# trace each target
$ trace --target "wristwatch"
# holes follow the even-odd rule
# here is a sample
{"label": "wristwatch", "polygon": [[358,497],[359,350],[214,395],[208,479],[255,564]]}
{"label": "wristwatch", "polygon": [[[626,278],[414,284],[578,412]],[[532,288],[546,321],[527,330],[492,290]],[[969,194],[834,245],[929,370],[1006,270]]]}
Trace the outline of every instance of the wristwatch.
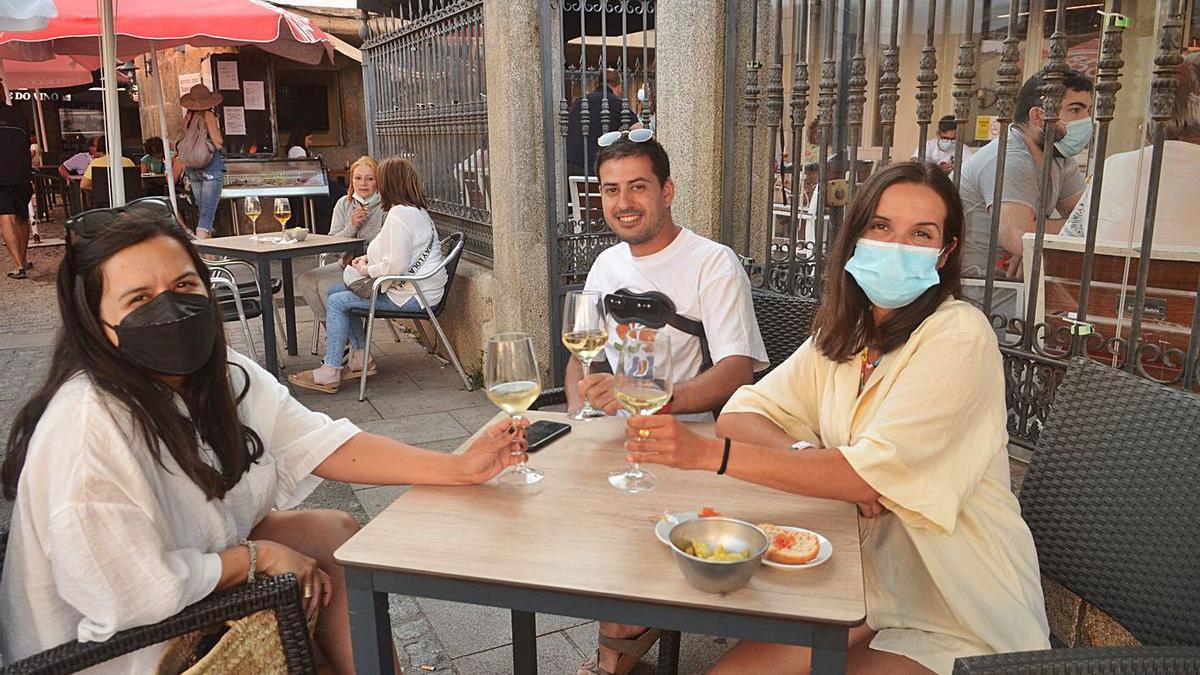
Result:
{"label": "wristwatch", "polygon": [[794,451],[798,451],[803,450],[809,448],[815,447],[815,445],[806,441],[801,440],[794,443],[789,448]]}

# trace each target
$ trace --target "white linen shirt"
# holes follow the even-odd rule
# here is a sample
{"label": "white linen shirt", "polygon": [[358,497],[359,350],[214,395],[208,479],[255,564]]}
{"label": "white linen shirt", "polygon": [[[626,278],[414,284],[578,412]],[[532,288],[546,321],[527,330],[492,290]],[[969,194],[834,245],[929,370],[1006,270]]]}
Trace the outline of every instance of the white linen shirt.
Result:
{"label": "white linen shirt", "polygon": [[[391,208],[386,215],[380,232],[367,246],[368,272],[371,277],[390,275],[421,275],[429,272],[442,263],[442,257],[435,227],[427,211],[416,207],[399,205]],[[441,302],[448,277],[444,269],[418,284],[426,299],[431,305],[436,306]],[[396,283],[389,286],[386,294],[396,305],[403,306],[410,298],[417,297],[410,282],[399,288]],[[411,267],[433,239],[429,255],[416,270],[410,272]]]}
{"label": "white linen shirt", "polygon": [[[213,592],[222,572],[218,552],[238,544],[271,509],[298,504],[321,481],[310,472],[359,431],[354,424],[305,409],[279,382],[250,359],[229,350],[230,376],[235,395],[250,384],[238,408],[239,422],[252,428],[264,442],[264,454],[223,498],[210,500],[183,472],[165,447],[161,449],[162,467],[152,458],[140,433],[133,434],[130,413],[80,372],[57,391],[35,429],[19,480],[0,589],[0,650],[7,664],[71,640],[104,641],[120,630],[161,621]],[[160,643],[89,669],[87,673],[153,673],[163,647]],[[216,457],[206,446],[201,451],[211,465]]]}

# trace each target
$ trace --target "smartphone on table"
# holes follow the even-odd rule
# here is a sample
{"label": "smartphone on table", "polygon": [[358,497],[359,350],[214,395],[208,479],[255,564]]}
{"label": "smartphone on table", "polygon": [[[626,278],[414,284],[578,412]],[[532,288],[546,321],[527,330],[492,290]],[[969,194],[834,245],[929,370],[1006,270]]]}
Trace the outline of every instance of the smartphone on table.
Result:
{"label": "smartphone on table", "polygon": [[527,453],[531,454],[539,451],[557,439],[569,433],[572,427],[568,424],[543,420],[531,424],[526,430],[526,436],[528,443]]}

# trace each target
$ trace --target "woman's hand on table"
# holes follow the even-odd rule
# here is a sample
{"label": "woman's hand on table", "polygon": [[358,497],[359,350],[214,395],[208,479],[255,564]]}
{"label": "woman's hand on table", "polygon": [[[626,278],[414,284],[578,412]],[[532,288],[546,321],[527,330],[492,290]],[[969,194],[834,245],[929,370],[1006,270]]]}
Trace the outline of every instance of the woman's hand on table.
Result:
{"label": "woman's hand on table", "polygon": [[491,479],[506,468],[524,457],[528,446],[526,431],[530,421],[523,419],[517,422],[506,419],[491,426],[473,443],[461,457],[464,463],[464,470],[468,481],[473,484],[481,483]]}
{"label": "woman's hand on table", "polygon": [[684,469],[717,470],[720,460],[719,440],[698,435],[672,415],[652,415],[648,416],[632,416],[627,418],[625,447],[629,454],[630,461],[659,464]]}
{"label": "woman's hand on table", "polygon": [[[255,541],[257,552],[257,572],[269,576],[276,576],[293,572],[299,580],[302,591],[302,601],[307,619],[311,621],[318,608],[328,605],[332,599],[332,583],[329,575],[318,567],[316,560],[279,543],[266,540]],[[303,597],[309,594],[307,589],[311,589],[310,597]]]}

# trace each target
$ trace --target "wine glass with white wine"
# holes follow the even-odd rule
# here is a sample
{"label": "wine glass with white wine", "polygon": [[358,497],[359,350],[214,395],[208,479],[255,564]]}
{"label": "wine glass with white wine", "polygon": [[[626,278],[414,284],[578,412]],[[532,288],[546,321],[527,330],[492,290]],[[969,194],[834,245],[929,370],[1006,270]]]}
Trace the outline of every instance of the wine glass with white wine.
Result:
{"label": "wine glass with white wine", "polygon": [[[485,342],[484,373],[486,392],[489,399],[511,417],[514,423],[521,421],[521,416],[537,398],[541,391],[538,367],[531,338],[523,333],[503,333],[490,338]],[[497,479],[501,485],[516,487],[532,485],[542,480],[545,474],[529,466],[522,460]]]}
{"label": "wine glass with white wine", "polygon": [[[600,354],[608,340],[608,331],[603,302],[603,295],[597,291],[569,291],[564,300],[562,333],[561,337],[563,345],[577,357],[582,365],[583,378],[588,377],[592,361]],[[580,420],[604,416],[604,412],[593,407],[585,396],[582,408],[570,418]]]}
{"label": "wine glass with white wine", "polygon": [[261,213],[261,205],[258,196],[246,196],[244,202],[244,211],[246,216],[251,220],[252,226],[252,230],[251,241],[257,241],[256,223]]}
{"label": "wine glass with white wine", "polygon": [[[670,337],[664,332],[636,326],[629,331],[619,352],[618,361],[614,372],[613,389],[615,395],[628,412],[635,415],[653,415],[671,400],[673,387]],[[627,469],[610,473],[608,479],[611,485],[621,490],[634,493],[649,491],[657,485],[657,478],[651,472],[641,469],[637,462],[631,462]],[[644,442],[644,438],[636,438],[634,442]]]}
{"label": "wine glass with white wine", "polygon": [[286,230],[288,221],[291,219],[292,213],[289,200],[286,198],[276,198],[274,202],[274,216],[281,226],[281,230]]}

